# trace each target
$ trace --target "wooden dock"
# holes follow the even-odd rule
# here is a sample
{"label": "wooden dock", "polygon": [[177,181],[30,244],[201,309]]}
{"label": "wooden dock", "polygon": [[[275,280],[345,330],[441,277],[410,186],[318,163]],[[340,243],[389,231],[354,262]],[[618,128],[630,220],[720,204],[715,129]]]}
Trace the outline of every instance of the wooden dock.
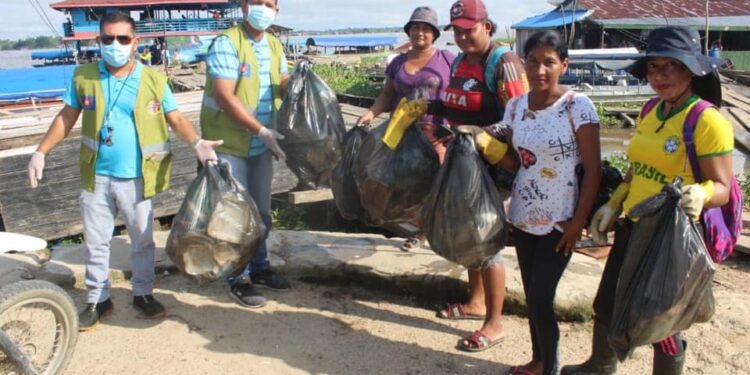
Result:
{"label": "wooden dock", "polygon": [[[55,148],[47,157],[44,175],[37,189],[28,188],[26,167],[30,156],[62,105],[55,105],[44,108],[6,111],[0,114],[0,202],[0,230],[27,234],[50,240],[83,233],[78,199],[80,194],[79,169],[80,121],[76,124],[69,137]],[[174,162],[170,189],[154,198],[155,218],[174,215],[181,205],[187,185],[196,177],[197,162],[191,149],[172,135]],[[202,92],[191,92],[175,95],[181,111],[197,126],[198,122]],[[273,194],[287,192],[296,185],[297,180],[283,162],[274,162],[274,177],[272,188]],[[351,126],[366,109],[345,105],[341,105],[345,123]]]}

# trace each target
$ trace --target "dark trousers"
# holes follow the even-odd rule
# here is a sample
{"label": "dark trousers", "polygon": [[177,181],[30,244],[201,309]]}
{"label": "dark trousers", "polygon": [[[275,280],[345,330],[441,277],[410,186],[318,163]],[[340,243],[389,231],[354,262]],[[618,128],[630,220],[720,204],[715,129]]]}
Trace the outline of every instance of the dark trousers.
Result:
{"label": "dark trousers", "polygon": [[546,235],[538,236],[514,228],[513,233],[527,305],[527,311],[532,342],[533,360],[542,362],[544,367],[543,374],[557,374],[559,365],[558,357],[559,337],[559,329],[554,313],[553,304],[557,286],[570,258],[562,252],[556,252],[555,248],[563,234],[556,230]]}
{"label": "dark trousers", "polygon": [[[594,308],[595,318],[608,327],[611,327],[617,284],[620,272],[624,261],[628,243],[633,227],[633,222],[627,218],[623,220],[619,220],[615,226],[615,239],[606,263],[594,302]],[[678,333],[660,342],[653,344],[655,350],[659,350],[665,354],[672,356],[680,355],[684,350],[684,344],[679,333]]]}

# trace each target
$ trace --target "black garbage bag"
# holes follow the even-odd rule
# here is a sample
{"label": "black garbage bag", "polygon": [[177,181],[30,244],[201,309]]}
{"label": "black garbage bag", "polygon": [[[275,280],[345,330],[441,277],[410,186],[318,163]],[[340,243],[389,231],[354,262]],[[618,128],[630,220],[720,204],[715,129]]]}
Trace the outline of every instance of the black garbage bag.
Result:
{"label": "black garbage bag", "polygon": [[504,247],[507,240],[507,228],[502,197],[489,174],[484,161],[475,149],[474,143],[470,135],[459,134],[449,147],[445,159],[422,211],[421,229],[426,236],[432,249],[439,255],[451,261],[473,269],[478,268],[493,257]]}
{"label": "black garbage bag", "polygon": [[679,206],[681,181],[665,186],[662,192],[640,203],[630,211],[629,216],[637,221],[634,225],[618,280],[611,329],[608,339],[621,361],[627,358],[636,347],[657,342],[686,329],[694,323],[708,321],[713,314],[715,304],[711,287],[715,266],[704,244],[700,229],[685,214]]}
{"label": "black garbage bag", "polygon": [[404,133],[403,137],[395,150],[392,150],[381,140],[387,128],[387,121],[371,131],[364,141],[354,166],[354,175],[359,191],[360,200],[365,214],[363,219],[367,224],[378,226],[390,223],[415,223],[423,203],[429,192],[440,166],[439,158],[434,148],[418,126],[410,126]]}
{"label": "black garbage bag", "polygon": [[363,211],[359,196],[359,193],[354,176],[354,166],[362,144],[369,132],[363,127],[355,126],[344,135],[343,152],[342,157],[332,172],[331,181],[331,186],[336,206],[344,219],[353,220],[363,218]]}
{"label": "black garbage bag", "polygon": [[318,76],[311,69],[312,63],[300,59],[289,82],[287,93],[276,117],[276,130],[286,138],[278,142],[287,156],[286,164],[298,178],[301,186],[311,189],[329,185],[331,171],[341,157],[341,145],[345,129],[344,122],[335,92]]}
{"label": "black garbage bag", "polygon": [[[592,217],[600,207],[607,203],[616,189],[623,181],[623,177],[620,171],[614,167],[607,161],[602,161],[602,175],[601,180],[593,206],[588,218],[587,222],[590,222]],[[578,164],[575,170],[579,188],[583,186],[584,169],[582,164]]]}
{"label": "black garbage bag", "polygon": [[179,270],[201,281],[211,281],[226,277],[241,269],[249,261],[261,242],[265,229],[257,207],[253,199],[232,176],[228,163],[223,162],[219,164],[202,168],[195,179],[189,186],[182,204],[172,222],[172,226],[165,250],[172,261]]}

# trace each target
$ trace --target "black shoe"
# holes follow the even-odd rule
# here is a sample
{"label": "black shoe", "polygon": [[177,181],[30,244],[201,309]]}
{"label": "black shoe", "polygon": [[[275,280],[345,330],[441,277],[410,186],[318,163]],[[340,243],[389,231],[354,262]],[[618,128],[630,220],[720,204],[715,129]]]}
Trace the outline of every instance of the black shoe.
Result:
{"label": "black shoe", "polygon": [[275,273],[269,269],[256,273],[251,273],[251,279],[252,283],[258,286],[263,286],[274,290],[281,291],[286,291],[290,289],[290,285],[288,281],[285,277]]}
{"label": "black shoe", "polygon": [[94,329],[98,324],[101,318],[111,312],[114,306],[110,298],[100,303],[89,303],[79,314],[79,331],[88,331]]}
{"label": "black shoe", "polygon": [[165,309],[162,304],[155,300],[153,295],[133,296],[133,304],[136,309],[143,313],[146,318],[155,318],[160,317],[165,315]]}
{"label": "black shoe", "polygon": [[232,298],[242,306],[250,308],[260,308],[266,305],[267,300],[261,293],[256,290],[252,284],[246,283],[240,283],[232,286],[229,293]]}

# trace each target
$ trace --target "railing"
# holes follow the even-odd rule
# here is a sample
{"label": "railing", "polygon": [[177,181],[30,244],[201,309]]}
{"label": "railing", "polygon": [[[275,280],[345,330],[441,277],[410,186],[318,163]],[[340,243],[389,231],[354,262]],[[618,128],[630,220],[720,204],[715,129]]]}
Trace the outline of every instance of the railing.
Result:
{"label": "railing", "polygon": [[140,21],[136,22],[136,34],[180,32],[186,33],[191,32],[222,31],[238,23],[242,23],[241,19],[223,18],[218,19],[170,19],[147,21]]}

